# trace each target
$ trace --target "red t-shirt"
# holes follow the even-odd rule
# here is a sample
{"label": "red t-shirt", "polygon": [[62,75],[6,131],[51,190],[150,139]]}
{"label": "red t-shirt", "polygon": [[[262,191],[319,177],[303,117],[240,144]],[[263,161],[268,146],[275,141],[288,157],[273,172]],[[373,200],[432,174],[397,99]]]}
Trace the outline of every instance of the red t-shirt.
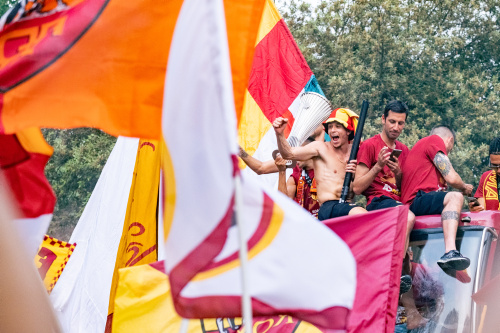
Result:
{"label": "red t-shirt", "polygon": [[447,190],[446,182],[439,171],[435,166],[433,162],[435,156],[439,151],[447,156],[446,147],[442,138],[436,135],[432,135],[424,138],[418,141],[409,153],[403,166],[402,174],[402,194],[401,198],[403,203],[411,203],[420,189],[426,193],[435,191]]}
{"label": "red t-shirt", "polygon": [[[397,187],[394,173],[386,165],[377,175],[372,183],[363,193],[367,199],[367,205],[370,204],[374,197],[387,196],[395,200],[400,201],[400,189]],[[361,144],[357,157],[358,164],[362,163],[370,169],[377,163],[379,153],[382,148],[387,146],[379,133],[373,137],[366,140]],[[398,159],[401,168],[409,152],[407,146],[397,140],[395,143],[396,149],[402,150],[400,157]],[[388,147],[390,153],[393,150]]]}
{"label": "red t-shirt", "polygon": [[317,200],[316,183],[314,177],[314,170],[306,170],[307,174],[312,183],[312,186],[309,185],[307,181],[305,176],[302,175],[302,170],[298,166],[294,166],[293,172],[291,176],[295,180],[295,184],[297,185],[295,198],[294,200],[301,205],[313,215],[317,218],[320,206]]}
{"label": "red t-shirt", "polygon": [[485,210],[500,210],[499,200],[498,193],[496,173],[491,170],[486,172],[481,176],[479,184],[476,192],[474,197],[479,198],[484,198],[486,205]]}

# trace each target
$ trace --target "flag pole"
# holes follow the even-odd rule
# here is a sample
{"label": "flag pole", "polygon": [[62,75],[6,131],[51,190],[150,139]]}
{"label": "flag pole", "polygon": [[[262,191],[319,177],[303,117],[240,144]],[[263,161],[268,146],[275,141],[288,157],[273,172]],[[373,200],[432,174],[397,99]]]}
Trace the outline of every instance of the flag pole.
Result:
{"label": "flag pole", "polygon": [[[369,101],[363,100],[360,114],[358,123],[356,128],[355,135],[353,142],[349,159],[349,161],[356,159],[360,143],[365,121],[367,115],[367,111],[369,106]],[[353,173],[347,172],[346,173],[339,202],[342,203],[346,201],[349,192],[350,186],[353,176]]]}
{"label": "flag pole", "polygon": [[253,329],[253,319],[251,299],[248,286],[248,250],[242,223],[242,209],[243,205],[241,189],[241,173],[235,176],[235,196],[236,210],[235,214],[236,220],[236,224],[238,231],[240,245],[239,252],[240,265],[241,269],[242,289],[242,302],[243,332],[251,333]]}
{"label": "flag pole", "polygon": [[180,328],[179,333],[187,333],[189,324],[189,319],[183,318],[182,319]]}

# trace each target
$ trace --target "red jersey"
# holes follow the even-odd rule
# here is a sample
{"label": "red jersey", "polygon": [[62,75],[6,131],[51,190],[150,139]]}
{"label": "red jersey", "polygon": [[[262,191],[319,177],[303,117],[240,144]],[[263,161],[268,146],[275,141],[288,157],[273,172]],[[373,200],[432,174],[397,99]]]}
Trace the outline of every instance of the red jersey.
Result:
{"label": "red jersey", "polygon": [[492,170],[486,172],[481,176],[479,184],[476,192],[474,197],[479,198],[484,198],[486,206],[485,209],[488,210],[500,210],[499,198],[498,193],[497,174]]}
{"label": "red jersey", "polygon": [[403,166],[402,175],[402,192],[401,201],[406,204],[412,202],[419,190],[429,193],[429,192],[446,190],[447,186],[446,182],[439,171],[435,166],[433,162],[435,156],[439,151],[447,156],[446,147],[442,138],[436,135],[432,135],[424,138],[418,141],[409,153]]}
{"label": "red jersey", "polygon": [[[362,193],[367,199],[367,205],[369,205],[374,197],[387,196],[395,200],[400,201],[400,189],[397,187],[394,173],[386,165],[376,176],[372,184]],[[361,144],[357,157],[358,164],[364,164],[370,169],[377,163],[379,151],[384,147],[389,148],[389,152],[393,151],[387,146],[379,133],[373,137],[366,140]],[[401,169],[409,152],[408,147],[399,141],[395,141],[395,148],[402,150],[400,157],[398,158]]]}
{"label": "red jersey", "polygon": [[[310,212],[313,216],[317,218],[320,206],[317,200],[316,182],[314,176],[314,170],[310,170],[304,171],[297,166],[294,167],[292,175],[289,177],[293,177],[297,186],[296,190],[295,201],[300,205]],[[307,177],[305,176],[307,173]]]}

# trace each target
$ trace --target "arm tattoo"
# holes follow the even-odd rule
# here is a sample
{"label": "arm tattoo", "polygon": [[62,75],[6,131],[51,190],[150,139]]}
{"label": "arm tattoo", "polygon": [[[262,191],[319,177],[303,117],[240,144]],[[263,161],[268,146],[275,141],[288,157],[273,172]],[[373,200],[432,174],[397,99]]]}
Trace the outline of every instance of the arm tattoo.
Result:
{"label": "arm tattoo", "polygon": [[454,220],[458,221],[459,220],[459,216],[458,212],[454,211],[443,211],[441,215],[441,220],[442,222],[446,220]]}
{"label": "arm tattoo", "polygon": [[248,153],[243,149],[240,147],[239,155],[241,158],[245,158],[248,157]]}
{"label": "arm tattoo", "polygon": [[434,164],[443,176],[447,176],[450,172],[452,167],[448,157],[441,152],[438,152],[435,156],[433,162]]}

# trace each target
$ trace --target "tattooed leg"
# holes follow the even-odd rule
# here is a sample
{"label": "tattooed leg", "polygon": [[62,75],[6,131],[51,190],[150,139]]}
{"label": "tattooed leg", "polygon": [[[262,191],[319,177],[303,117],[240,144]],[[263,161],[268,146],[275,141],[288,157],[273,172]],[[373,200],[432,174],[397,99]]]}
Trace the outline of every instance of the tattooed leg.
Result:
{"label": "tattooed leg", "polygon": [[441,215],[441,220],[443,223],[448,220],[456,220],[458,223],[459,217],[459,216],[458,212],[454,211],[443,211]]}

